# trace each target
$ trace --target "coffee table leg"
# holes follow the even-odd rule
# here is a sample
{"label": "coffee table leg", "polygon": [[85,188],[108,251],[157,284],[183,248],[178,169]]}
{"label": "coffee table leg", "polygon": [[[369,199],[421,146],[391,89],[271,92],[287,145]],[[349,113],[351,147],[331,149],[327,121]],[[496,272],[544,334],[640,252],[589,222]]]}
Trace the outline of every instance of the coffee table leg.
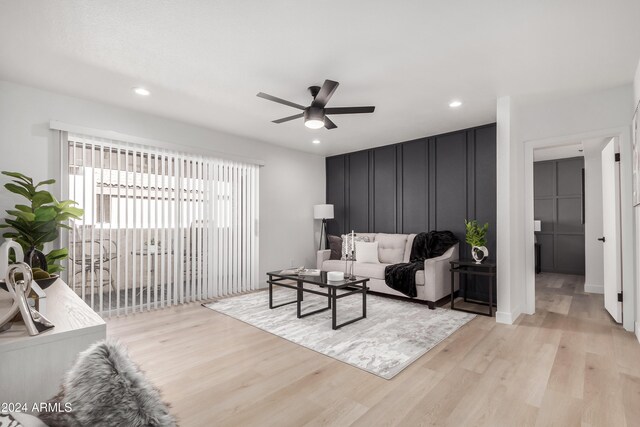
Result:
{"label": "coffee table leg", "polygon": [[269,275],[269,281],[268,279],[269,289],[269,308],[272,309],[273,309],[273,292],[272,277],[273,276]]}
{"label": "coffee table leg", "polygon": [[332,328],[333,330],[337,329],[337,300],[336,296],[337,292],[335,288],[331,289],[330,289],[332,304]]}
{"label": "coffee table leg", "polygon": [[362,312],[363,318],[366,318],[366,297],[367,287],[365,282],[362,286],[363,286],[362,299]]}
{"label": "coffee table leg", "polygon": [[303,284],[302,281],[298,280],[297,283],[297,317],[301,319],[301,305],[303,292],[302,289]]}

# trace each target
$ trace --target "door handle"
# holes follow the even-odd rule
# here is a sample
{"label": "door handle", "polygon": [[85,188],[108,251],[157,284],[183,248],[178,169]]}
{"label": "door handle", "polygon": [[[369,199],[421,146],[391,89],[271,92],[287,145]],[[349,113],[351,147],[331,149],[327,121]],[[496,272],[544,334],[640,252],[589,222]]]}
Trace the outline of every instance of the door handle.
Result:
{"label": "door handle", "polygon": [[604,244],[605,240],[605,238],[603,235],[603,237],[596,239],[603,242]]}

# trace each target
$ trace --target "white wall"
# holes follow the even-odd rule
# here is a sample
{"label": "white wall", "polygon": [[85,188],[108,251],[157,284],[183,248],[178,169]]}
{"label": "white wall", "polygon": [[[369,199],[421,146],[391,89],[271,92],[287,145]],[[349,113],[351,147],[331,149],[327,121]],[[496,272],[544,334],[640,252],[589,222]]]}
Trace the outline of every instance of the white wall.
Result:
{"label": "white wall", "polygon": [[[59,178],[59,148],[56,132],[49,129],[49,122],[53,120],[188,146],[198,149],[213,150],[264,161],[265,165],[260,171],[260,280],[265,278],[264,272],[294,265],[314,266],[318,226],[313,220],[312,206],[325,201],[325,162],[323,157],[297,151],[155,116],[49,92],[0,80],[0,170],[15,170],[32,176],[36,179]],[[0,193],[0,213],[15,203],[15,198],[3,189]],[[143,102],[153,102],[150,97]],[[6,180],[0,179],[2,185]]]}
{"label": "white wall", "polygon": [[[499,98],[497,105],[498,143],[497,152],[498,199],[497,203],[498,253],[498,308],[497,320],[506,323],[513,322],[521,312],[531,313],[533,304],[531,295],[526,285],[528,278],[533,278],[533,245],[526,242],[533,241],[533,200],[525,200],[525,182],[532,182],[533,170],[533,150],[525,151],[525,144],[531,141],[557,138],[570,140],[570,136],[583,135],[609,129],[626,129],[623,153],[622,176],[630,175],[631,158],[629,141],[630,107],[633,92],[631,84],[609,89],[585,93],[544,96],[515,96]],[[633,266],[633,244],[625,256],[631,256],[627,264]],[[630,192],[630,182],[624,182],[623,192]],[[631,208],[627,205],[627,214],[631,223]],[[525,220],[531,210],[531,221]],[[626,277],[631,284],[633,277]]]}

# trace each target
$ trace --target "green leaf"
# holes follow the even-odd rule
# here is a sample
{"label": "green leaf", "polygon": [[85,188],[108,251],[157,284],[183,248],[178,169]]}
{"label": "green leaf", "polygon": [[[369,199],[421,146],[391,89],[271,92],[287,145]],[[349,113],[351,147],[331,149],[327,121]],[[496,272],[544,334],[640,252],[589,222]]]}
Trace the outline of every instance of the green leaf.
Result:
{"label": "green leaf", "polygon": [[47,272],[50,274],[58,273],[59,272],[64,271],[64,269],[62,266],[55,264],[48,264]]}
{"label": "green leaf", "polygon": [[36,216],[37,215],[31,212],[26,212],[15,210],[7,210],[6,212],[9,214],[21,219],[26,222],[30,222],[35,220]]}
{"label": "green leaf", "polygon": [[55,249],[49,252],[46,256],[47,260],[49,260],[49,259],[53,261],[65,259],[68,257],[68,249],[66,248],[63,248],[59,249]]}
{"label": "green leaf", "polygon": [[35,185],[35,188],[37,188],[43,185],[48,185],[53,184],[57,181],[54,179],[50,179],[48,180],[42,181]]}
{"label": "green leaf", "polygon": [[35,239],[34,240],[34,244],[41,244],[54,241],[59,237],[59,233],[57,229],[55,229],[52,231],[42,235]]}
{"label": "green leaf", "polygon": [[72,207],[68,207],[61,211],[63,213],[68,214],[71,216],[68,218],[80,219],[84,214],[84,210],[80,208]]}
{"label": "green leaf", "polygon": [[30,178],[20,173],[16,172],[14,172],[2,171],[2,174],[8,176],[22,180],[29,184],[33,184],[33,180]]}
{"label": "green leaf", "polygon": [[6,189],[13,193],[18,194],[23,196],[29,200],[31,200],[31,194],[24,188],[12,183],[8,183],[4,185]]}
{"label": "green leaf", "polygon": [[51,221],[55,219],[57,215],[56,208],[49,206],[42,206],[34,210],[35,216],[34,221],[42,222],[46,222]]}
{"label": "green leaf", "polygon": [[32,212],[32,211],[31,207],[24,205],[15,205],[15,208],[23,212]]}
{"label": "green leaf", "polygon": [[52,203],[54,200],[53,196],[49,192],[45,191],[37,191],[33,196],[32,200],[32,204],[34,208],[37,208],[43,205],[48,203]]}

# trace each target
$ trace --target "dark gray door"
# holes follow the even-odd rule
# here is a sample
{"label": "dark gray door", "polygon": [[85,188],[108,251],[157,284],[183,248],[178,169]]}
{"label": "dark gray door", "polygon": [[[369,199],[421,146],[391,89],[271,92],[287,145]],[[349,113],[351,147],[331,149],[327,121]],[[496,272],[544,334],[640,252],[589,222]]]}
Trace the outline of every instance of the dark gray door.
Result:
{"label": "dark gray door", "polygon": [[541,232],[536,233],[537,242],[541,245],[541,271],[552,272],[572,274],[584,274],[585,262],[584,228],[582,211],[583,207],[583,175],[584,161],[582,157],[538,162],[534,162],[534,215],[536,220],[541,220]]}

